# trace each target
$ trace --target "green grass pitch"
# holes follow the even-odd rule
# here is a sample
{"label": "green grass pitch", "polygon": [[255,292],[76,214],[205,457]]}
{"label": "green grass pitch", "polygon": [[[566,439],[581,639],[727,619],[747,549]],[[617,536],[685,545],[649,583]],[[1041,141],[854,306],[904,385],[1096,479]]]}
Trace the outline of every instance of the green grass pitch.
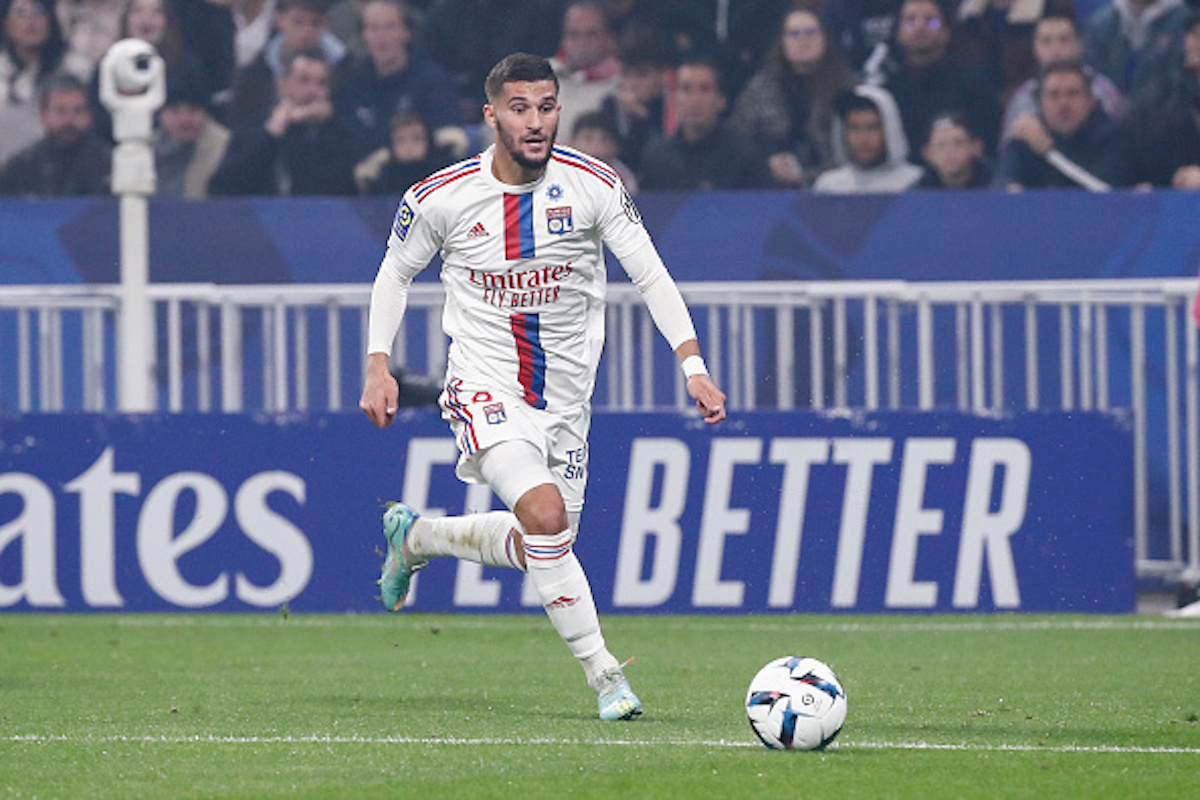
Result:
{"label": "green grass pitch", "polygon": [[[581,673],[544,618],[538,616],[56,615],[0,615],[0,798],[374,797],[453,798],[651,797],[1182,797],[1200,794],[1200,622],[1139,617],[911,616],[607,617],[607,640],[619,657],[637,656],[626,672],[646,705],[646,715],[630,723],[601,723]],[[849,691],[849,717],[837,745],[822,753],[774,752],[756,743],[741,706],[749,678],[772,657],[798,652],[826,660]]]}

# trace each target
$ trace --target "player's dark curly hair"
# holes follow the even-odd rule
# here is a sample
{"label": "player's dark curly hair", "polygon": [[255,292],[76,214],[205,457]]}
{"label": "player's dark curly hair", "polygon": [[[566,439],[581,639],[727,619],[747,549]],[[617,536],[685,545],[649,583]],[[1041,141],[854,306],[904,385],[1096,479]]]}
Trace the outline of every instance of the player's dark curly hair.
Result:
{"label": "player's dark curly hair", "polygon": [[512,82],[533,82],[550,80],[554,82],[556,94],[559,88],[558,79],[549,61],[545,57],[517,51],[505,57],[492,68],[485,80],[484,90],[489,102],[495,102],[502,94],[504,84]]}

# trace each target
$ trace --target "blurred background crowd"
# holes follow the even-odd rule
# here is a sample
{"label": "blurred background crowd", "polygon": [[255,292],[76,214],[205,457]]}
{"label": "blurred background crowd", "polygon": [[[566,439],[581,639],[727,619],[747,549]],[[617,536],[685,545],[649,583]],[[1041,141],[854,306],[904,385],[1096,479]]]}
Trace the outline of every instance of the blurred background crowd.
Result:
{"label": "blurred background crowd", "polygon": [[560,78],[563,109],[558,139],[612,164],[632,190],[786,189],[833,193],[906,191],[913,188],[974,189],[1161,187],[1200,190],[1200,0],[437,0],[0,0],[0,195],[63,196],[109,193],[112,123],[99,100],[97,65],[113,41],[133,36],[154,44],[166,64],[167,100],[155,117],[158,194],[194,198],[216,195],[397,195],[428,173],[488,146],[490,131],[482,124],[483,78],[496,60],[518,49],[551,57]]}

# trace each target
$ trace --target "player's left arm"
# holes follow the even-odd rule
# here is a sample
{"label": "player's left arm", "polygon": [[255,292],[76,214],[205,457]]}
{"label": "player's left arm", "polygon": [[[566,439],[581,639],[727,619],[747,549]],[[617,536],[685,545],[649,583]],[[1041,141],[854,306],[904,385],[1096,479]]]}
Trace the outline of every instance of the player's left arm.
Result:
{"label": "player's left arm", "polygon": [[711,378],[706,368],[690,314],[677,286],[664,265],[643,223],[635,202],[618,179],[605,199],[599,225],[603,241],[619,260],[625,271],[638,288],[658,329],[675,352],[687,377],[687,392],[695,401],[706,422],[715,423],[726,418],[726,396]]}
{"label": "player's left arm", "polygon": [[716,423],[726,418],[726,397],[709,375],[703,358],[690,313],[676,285],[651,242],[647,241],[643,245],[620,259],[622,266],[638,288],[656,326],[675,352],[687,377],[687,390],[707,423]]}

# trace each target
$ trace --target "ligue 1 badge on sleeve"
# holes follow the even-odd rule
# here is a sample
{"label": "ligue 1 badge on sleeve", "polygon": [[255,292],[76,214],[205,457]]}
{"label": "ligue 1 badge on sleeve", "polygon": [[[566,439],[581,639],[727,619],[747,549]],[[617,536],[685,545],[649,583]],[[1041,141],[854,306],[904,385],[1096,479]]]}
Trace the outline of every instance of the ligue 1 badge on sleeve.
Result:
{"label": "ligue 1 badge on sleeve", "polygon": [[400,241],[404,241],[408,233],[413,220],[413,213],[406,200],[402,200],[396,215],[393,227],[393,231]]}

